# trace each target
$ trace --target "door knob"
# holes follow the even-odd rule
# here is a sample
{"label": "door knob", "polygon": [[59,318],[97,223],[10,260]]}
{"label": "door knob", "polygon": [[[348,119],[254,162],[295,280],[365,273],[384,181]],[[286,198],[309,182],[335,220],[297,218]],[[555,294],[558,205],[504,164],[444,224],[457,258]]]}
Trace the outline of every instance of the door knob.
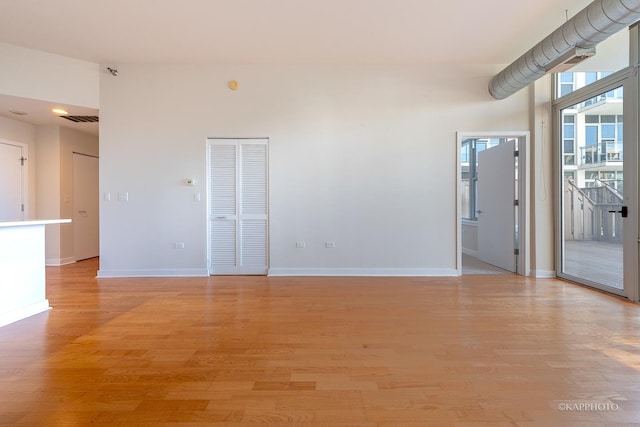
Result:
{"label": "door knob", "polygon": [[611,210],[608,212],[613,213],[621,213],[621,216],[624,218],[628,217],[628,210],[627,206],[623,206],[622,205],[621,210]]}

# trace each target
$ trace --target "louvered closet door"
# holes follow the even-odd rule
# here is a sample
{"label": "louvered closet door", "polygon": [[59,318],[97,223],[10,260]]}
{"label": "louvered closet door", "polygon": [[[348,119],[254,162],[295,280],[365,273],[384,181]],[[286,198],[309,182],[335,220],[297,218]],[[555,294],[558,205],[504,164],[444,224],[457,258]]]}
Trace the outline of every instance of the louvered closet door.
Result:
{"label": "louvered closet door", "polygon": [[267,168],[268,150],[267,139],[209,139],[209,196],[210,218],[210,263],[209,270],[211,274],[266,274],[268,267],[268,215]]}

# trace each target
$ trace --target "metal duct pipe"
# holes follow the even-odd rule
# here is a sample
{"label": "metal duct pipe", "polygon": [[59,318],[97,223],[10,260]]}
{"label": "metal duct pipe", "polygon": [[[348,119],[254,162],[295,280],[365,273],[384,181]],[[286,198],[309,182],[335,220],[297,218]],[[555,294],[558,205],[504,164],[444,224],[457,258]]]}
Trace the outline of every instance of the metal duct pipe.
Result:
{"label": "metal duct pipe", "polygon": [[493,78],[489,85],[489,92],[495,99],[503,99],[513,94],[546,74],[556,64],[564,58],[574,58],[581,55],[577,50],[584,49],[593,49],[598,43],[640,19],[640,0],[596,0],[540,42]]}

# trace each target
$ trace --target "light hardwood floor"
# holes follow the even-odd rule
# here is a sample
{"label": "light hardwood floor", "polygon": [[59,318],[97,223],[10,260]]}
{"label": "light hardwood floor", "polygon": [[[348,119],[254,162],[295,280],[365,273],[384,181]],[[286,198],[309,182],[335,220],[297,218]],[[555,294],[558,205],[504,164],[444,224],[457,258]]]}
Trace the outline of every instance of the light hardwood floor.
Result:
{"label": "light hardwood floor", "polygon": [[190,426],[201,425],[256,426],[268,424],[282,426],[601,426],[640,425],[640,306],[559,280],[538,280],[509,275],[470,275],[459,278],[284,278],[246,277],[95,279],[97,259],[47,269],[48,296],[53,310],[0,328],[0,426]]}

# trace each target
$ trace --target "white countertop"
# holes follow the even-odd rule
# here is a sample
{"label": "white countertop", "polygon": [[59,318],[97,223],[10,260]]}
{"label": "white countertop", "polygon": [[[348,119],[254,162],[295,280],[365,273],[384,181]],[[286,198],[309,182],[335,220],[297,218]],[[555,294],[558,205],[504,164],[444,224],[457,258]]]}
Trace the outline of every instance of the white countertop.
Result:
{"label": "white countertop", "polygon": [[44,219],[42,220],[34,220],[12,221],[0,221],[0,227],[16,227],[21,226],[42,225],[51,224],[70,223],[72,219]]}

